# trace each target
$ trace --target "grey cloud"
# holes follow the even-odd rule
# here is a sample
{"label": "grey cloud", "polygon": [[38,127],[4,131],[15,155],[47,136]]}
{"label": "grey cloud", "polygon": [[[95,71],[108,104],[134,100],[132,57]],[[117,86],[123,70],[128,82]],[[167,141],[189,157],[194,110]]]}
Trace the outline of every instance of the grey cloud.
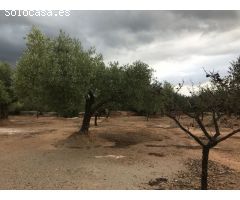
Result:
{"label": "grey cloud", "polygon": [[[38,26],[46,35],[53,36],[58,34],[59,29],[62,29],[73,37],[79,38],[85,47],[95,46],[99,52],[101,52],[107,61],[114,60],[120,60],[121,63],[125,63],[140,59],[152,65],[158,72],[155,74],[160,74],[162,70],[170,70],[165,66],[159,66],[159,63],[179,63],[180,67],[189,62],[190,67],[183,70],[193,70],[194,72],[187,72],[185,76],[166,75],[165,79],[175,81],[183,78],[188,79],[193,79],[199,81],[205,81],[200,71],[202,66],[208,63],[210,67],[224,71],[226,68],[226,59],[235,58],[239,52],[240,42],[239,36],[240,32],[240,11],[71,11],[71,17],[8,17],[4,16],[4,11],[0,11],[0,25],[1,29],[0,36],[0,60],[3,60],[15,63],[25,46],[25,42],[23,38],[28,32],[33,25]],[[196,61],[194,57],[204,57],[205,60]],[[220,62],[224,62],[224,66],[219,66]],[[197,38],[190,39],[195,36]]]}
{"label": "grey cloud", "polygon": [[[118,46],[125,46],[125,43],[130,43],[132,45],[144,44],[156,40],[170,40],[174,37],[178,37],[178,34],[184,32],[201,32],[203,35],[213,31],[225,31],[239,26],[239,12],[235,11],[96,11],[86,12],[79,14],[73,12],[78,20],[77,24],[81,27],[90,24],[84,31],[90,36],[94,38],[97,38],[111,47]],[[133,33],[136,39],[129,41],[127,36],[132,35]]]}
{"label": "grey cloud", "polygon": [[8,62],[14,65],[15,65],[16,59],[20,57],[22,50],[23,52],[24,46],[25,45],[18,45],[20,46],[12,45],[12,44],[5,41],[1,39],[0,40],[0,45],[1,43],[0,52],[0,60],[3,61]]}

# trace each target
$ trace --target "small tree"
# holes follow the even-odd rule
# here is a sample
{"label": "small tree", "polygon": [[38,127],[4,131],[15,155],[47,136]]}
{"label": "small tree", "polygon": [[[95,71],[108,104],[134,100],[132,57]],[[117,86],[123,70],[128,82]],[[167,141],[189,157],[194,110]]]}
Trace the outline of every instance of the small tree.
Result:
{"label": "small tree", "polygon": [[[177,91],[167,95],[169,100],[170,101],[165,102],[165,113],[169,118],[173,119],[176,123],[184,132],[195,140],[202,148],[202,164],[201,185],[201,189],[206,190],[208,187],[208,166],[209,154],[210,150],[223,141],[236,134],[240,132],[240,128],[231,131],[227,134],[222,134],[221,131],[219,121],[222,116],[226,113],[226,106],[225,102],[231,102],[226,99],[228,96],[224,95],[224,96],[219,95],[219,91],[214,88],[200,88],[200,92],[197,93],[193,92],[191,97],[185,97],[178,94],[178,92],[182,86],[181,84]],[[195,121],[202,132],[204,137],[198,136],[181,122],[180,115],[184,114],[191,118]],[[205,113],[203,112],[210,112],[214,128],[214,133],[212,134],[207,128],[207,124],[203,120],[201,116]],[[218,79],[222,82],[225,81],[222,79]]]}

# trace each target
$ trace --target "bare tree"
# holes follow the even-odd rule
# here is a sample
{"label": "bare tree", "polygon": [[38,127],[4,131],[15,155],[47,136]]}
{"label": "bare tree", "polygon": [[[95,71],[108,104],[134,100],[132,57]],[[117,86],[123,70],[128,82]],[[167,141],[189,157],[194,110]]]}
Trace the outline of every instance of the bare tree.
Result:
{"label": "bare tree", "polygon": [[[219,98],[220,98],[217,92],[208,88],[206,89],[201,89],[202,93],[197,95],[192,92],[192,96],[188,98],[189,97],[183,97],[185,103],[184,105],[178,102],[176,98],[178,92],[181,88],[183,84],[179,84],[179,88],[177,88],[177,92],[172,96],[172,102],[175,102],[171,105],[171,109],[168,109],[165,113],[168,117],[175,121],[178,126],[188,135],[194,139],[202,148],[202,162],[201,185],[201,189],[205,191],[208,187],[208,166],[209,154],[210,150],[220,143],[224,141],[234,135],[240,132],[240,128],[234,129],[230,131],[230,132],[226,134],[222,134],[220,130],[220,125],[219,121],[224,114],[224,110],[222,102]],[[204,137],[198,136],[180,121],[179,113],[182,113],[194,120],[202,132]],[[204,123],[202,115],[204,114],[204,110],[211,114],[210,115],[212,119],[214,129],[214,133],[210,132],[207,128],[209,124]],[[226,101],[227,96],[220,96]]]}
{"label": "bare tree", "polygon": [[191,115],[188,112],[187,115],[194,119],[197,123],[199,127],[202,131],[204,133],[205,139],[201,139],[201,137],[197,136],[182,124],[177,116],[172,114],[167,114],[167,116],[174,120],[179,127],[188,135],[192,137],[202,148],[202,164],[201,185],[201,189],[206,190],[208,187],[208,165],[209,153],[210,149],[211,149],[221,142],[236,134],[240,132],[240,128],[231,131],[230,133],[223,135],[220,132],[218,120],[216,118],[216,114],[213,110],[212,115],[214,123],[215,133],[214,135],[210,134],[207,130],[201,119],[200,120],[200,115],[197,114]]}

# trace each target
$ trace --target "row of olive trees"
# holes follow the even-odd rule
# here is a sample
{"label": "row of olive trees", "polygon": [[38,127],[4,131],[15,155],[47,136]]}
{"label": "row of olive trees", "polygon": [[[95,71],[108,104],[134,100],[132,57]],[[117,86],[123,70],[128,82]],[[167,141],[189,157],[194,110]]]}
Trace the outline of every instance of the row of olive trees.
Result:
{"label": "row of olive trees", "polygon": [[[25,109],[33,109],[39,112],[46,111],[55,111],[61,116],[67,117],[72,116],[77,116],[80,111],[85,111],[81,132],[87,132],[89,127],[89,123],[92,116],[104,107],[119,109],[131,110],[146,114],[148,116],[162,110],[162,97],[158,95],[162,84],[157,81],[153,81],[152,75],[152,71],[147,64],[139,61],[126,65],[120,66],[118,62],[111,62],[108,66],[104,63],[102,55],[97,53],[93,48],[85,50],[79,41],[73,38],[61,31],[57,37],[52,38],[48,37],[35,27],[26,35],[26,48],[17,63],[16,69],[11,71],[11,90],[15,92],[19,102],[23,103]],[[167,86],[166,82],[163,87]]]}
{"label": "row of olive trees", "polygon": [[84,116],[80,133],[87,133],[88,131],[91,118],[94,114],[105,107],[117,106],[126,109],[141,110],[145,102],[143,96],[151,85],[152,75],[152,71],[147,64],[140,61],[135,62],[131,64],[120,66],[117,62],[113,62],[106,65],[101,54],[97,54],[93,48],[85,50],[79,41],[73,38],[61,31],[57,37],[50,38],[45,35],[37,28],[33,28],[26,38],[26,48],[19,60],[18,60],[13,79],[13,83],[16,94],[20,101],[24,104],[25,108],[34,109],[40,112],[49,110],[58,112],[59,115],[66,117],[78,115],[79,111],[84,111]]}

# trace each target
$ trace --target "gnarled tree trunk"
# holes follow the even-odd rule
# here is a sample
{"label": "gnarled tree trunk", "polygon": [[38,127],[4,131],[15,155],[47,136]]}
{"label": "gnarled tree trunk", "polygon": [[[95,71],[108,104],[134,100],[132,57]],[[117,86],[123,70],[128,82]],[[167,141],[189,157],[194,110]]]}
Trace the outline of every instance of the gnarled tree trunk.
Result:
{"label": "gnarled tree trunk", "polygon": [[90,91],[89,91],[86,97],[85,110],[85,111],[82,124],[80,131],[80,133],[87,134],[89,129],[90,123],[91,118],[93,113],[92,110],[92,105],[94,104],[95,98],[92,92]]}
{"label": "gnarled tree trunk", "polygon": [[90,122],[92,114],[88,112],[86,112],[85,111],[83,120],[82,125],[80,131],[82,133],[86,134],[88,132],[90,124]]}
{"label": "gnarled tree trunk", "polygon": [[[98,110],[104,105],[112,100],[112,98],[109,98],[99,102],[100,103],[95,103],[95,96],[94,96],[92,91],[90,90],[86,96],[85,111],[83,119],[82,126],[80,130],[80,133],[87,134],[89,129],[91,117],[92,117],[94,113],[98,112],[98,115],[96,116],[100,116]],[[97,119],[97,118],[98,117],[94,118]]]}

